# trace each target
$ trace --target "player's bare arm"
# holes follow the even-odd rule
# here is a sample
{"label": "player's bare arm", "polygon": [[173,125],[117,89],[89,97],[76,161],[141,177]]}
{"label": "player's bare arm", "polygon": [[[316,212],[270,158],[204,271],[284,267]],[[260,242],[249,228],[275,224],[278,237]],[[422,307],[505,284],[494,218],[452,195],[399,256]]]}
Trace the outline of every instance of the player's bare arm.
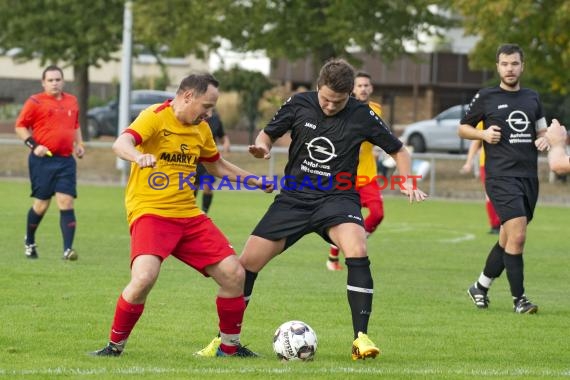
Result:
{"label": "player's bare arm", "polygon": [[568,135],[568,133],[565,127],[559,123],[558,119],[553,119],[552,122],[545,135],[548,139],[551,145],[551,147],[548,153],[548,157],[550,169],[559,174],[563,174],[570,173],[570,158],[566,151],[566,142]]}
{"label": "player's bare arm", "polygon": [[81,129],[77,128],[76,133],[74,147],[75,153],[78,158],[83,158],[83,157],[85,153],[85,148],[83,142]]}
{"label": "player's bare arm", "polygon": [[408,196],[410,202],[414,201],[419,202],[424,200],[427,198],[427,194],[425,193],[417,187],[417,181],[411,177],[411,156],[408,150],[404,146],[400,150],[395,153],[391,154],[392,158],[395,160],[397,169],[399,174],[400,175],[406,178],[406,180],[400,188],[401,193]]}
{"label": "player's bare arm", "polygon": [[[28,128],[22,127],[18,127],[18,125],[15,129],[15,131],[18,137],[28,145],[28,141],[32,136]],[[49,148],[45,146],[40,144],[36,144],[32,149],[33,153],[37,156],[42,157],[46,155],[50,156],[51,152],[49,150]]]}
{"label": "player's bare arm", "polygon": [[477,129],[470,125],[466,124],[459,125],[458,136],[464,139],[475,140],[483,140],[490,144],[497,144],[500,140],[501,136],[500,127],[495,125],[489,126],[489,128],[482,130]]}
{"label": "player's bare arm", "polygon": [[476,154],[480,149],[482,146],[482,140],[472,140],[467,155],[466,160],[464,164],[460,170],[460,173],[463,174],[469,173],[471,170],[473,165],[473,161]]}
{"label": "player's bare arm", "polygon": [[273,142],[269,135],[267,135],[264,131],[260,131],[257,137],[254,145],[250,145],[248,149],[249,153],[256,158],[260,158],[269,159],[271,156],[270,151],[272,147]]}
{"label": "player's bare arm", "polygon": [[213,162],[202,162],[207,171],[211,174],[219,178],[226,178],[233,182],[237,182],[239,177],[241,182],[245,179],[248,185],[257,187],[267,193],[270,193],[275,189],[273,184],[263,180],[261,177],[244,170],[221,157],[219,159]]}
{"label": "player's bare arm", "polygon": [[117,138],[113,144],[113,150],[117,156],[124,160],[136,163],[141,169],[148,167],[155,167],[157,161],[155,156],[151,154],[145,154],[141,152],[135,148],[135,139],[131,134],[127,133],[123,133]]}
{"label": "player's bare arm", "polygon": [[551,144],[546,134],[547,130],[547,128],[543,128],[537,131],[537,138],[534,143],[538,151],[542,152],[550,150],[551,146]]}

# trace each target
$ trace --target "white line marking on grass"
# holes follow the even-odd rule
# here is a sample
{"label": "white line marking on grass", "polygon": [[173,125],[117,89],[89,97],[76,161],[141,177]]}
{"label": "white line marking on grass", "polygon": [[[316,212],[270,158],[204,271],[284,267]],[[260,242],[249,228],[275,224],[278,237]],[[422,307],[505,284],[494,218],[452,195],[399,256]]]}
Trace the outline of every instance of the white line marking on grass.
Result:
{"label": "white line marking on grass", "polygon": [[451,243],[459,243],[465,241],[473,240],[475,239],[475,235],[470,233],[466,233],[456,238],[446,239],[439,240],[440,242]]}
{"label": "white line marking on grass", "polygon": [[410,223],[406,222],[401,222],[399,223],[390,223],[382,224],[381,226],[383,232],[395,233],[399,233],[412,231],[418,229],[416,228],[411,226]]}
{"label": "white line marking on grass", "polygon": [[423,369],[401,368],[389,369],[383,368],[343,367],[321,368],[303,368],[299,366],[289,367],[285,363],[281,367],[268,369],[244,368],[189,368],[185,369],[152,367],[131,367],[115,369],[97,368],[54,368],[19,370],[8,370],[0,369],[0,375],[18,376],[27,375],[72,375],[76,376],[111,375],[130,375],[134,374],[143,375],[162,374],[201,375],[224,374],[288,374],[305,375],[342,374],[366,374],[389,375],[430,375],[443,376],[447,375],[464,376],[489,377],[570,377],[570,368],[565,370],[537,370],[520,368],[509,370],[483,369],[433,369],[427,368]]}
{"label": "white line marking on grass", "polygon": [[440,239],[436,240],[437,242],[444,243],[460,243],[466,241],[475,240],[476,235],[471,233],[464,233],[463,231],[453,230],[446,228],[440,228],[442,226],[419,224],[414,227],[406,223],[400,223],[398,224],[394,224],[390,226],[386,226],[382,231],[386,234],[393,233],[408,233],[414,231],[423,231],[425,226],[426,235],[424,238],[434,237],[434,232],[455,236],[455,237]]}

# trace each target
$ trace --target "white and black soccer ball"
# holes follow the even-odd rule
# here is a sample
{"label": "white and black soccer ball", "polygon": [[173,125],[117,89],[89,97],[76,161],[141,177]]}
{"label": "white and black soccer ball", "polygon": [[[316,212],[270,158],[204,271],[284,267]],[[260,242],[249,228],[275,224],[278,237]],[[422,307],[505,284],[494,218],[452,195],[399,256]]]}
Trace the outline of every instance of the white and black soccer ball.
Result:
{"label": "white and black soccer ball", "polygon": [[273,339],[273,349],[279,359],[287,361],[294,360],[308,361],[313,359],[317,349],[317,336],[314,330],[307,324],[301,321],[294,320],[283,323],[275,332]]}

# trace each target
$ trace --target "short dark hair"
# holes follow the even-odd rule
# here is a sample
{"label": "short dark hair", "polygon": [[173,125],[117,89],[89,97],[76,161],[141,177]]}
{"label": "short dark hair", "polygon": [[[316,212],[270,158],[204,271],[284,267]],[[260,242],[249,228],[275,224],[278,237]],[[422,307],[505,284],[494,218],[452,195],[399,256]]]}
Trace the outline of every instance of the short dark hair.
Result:
{"label": "short dark hair", "polygon": [[364,71],[358,71],[355,76],[355,78],[357,78],[362,77],[367,78],[371,80],[372,79],[370,74]]}
{"label": "short dark hair", "polygon": [[63,72],[61,68],[55,65],[50,65],[43,70],[42,75],[42,80],[44,80],[46,76],[46,73],[50,71],[59,71],[63,79]]}
{"label": "short dark hair", "polygon": [[513,44],[507,43],[508,44],[503,44],[498,47],[496,54],[496,60],[497,64],[499,61],[499,57],[501,54],[510,55],[514,54],[519,53],[521,60],[521,62],[524,62],[524,53],[522,48],[517,44]]}
{"label": "short dark hair", "polygon": [[349,94],[353,91],[355,72],[352,66],[348,62],[343,59],[334,58],[325,63],[321,68],[317,82],[318,87],[326,86],[335,92],[342,93],[347,93]]}
{"label": "short dark hair", "polygon": [[194,90],[197,97],[203,94],[207,91],[209,84],[216,88],[220,87],[219,86],[219,82],[213,75],[209,74],[191,74],[182,80],[177,91],[177,94],[180,94],[188,90]]}

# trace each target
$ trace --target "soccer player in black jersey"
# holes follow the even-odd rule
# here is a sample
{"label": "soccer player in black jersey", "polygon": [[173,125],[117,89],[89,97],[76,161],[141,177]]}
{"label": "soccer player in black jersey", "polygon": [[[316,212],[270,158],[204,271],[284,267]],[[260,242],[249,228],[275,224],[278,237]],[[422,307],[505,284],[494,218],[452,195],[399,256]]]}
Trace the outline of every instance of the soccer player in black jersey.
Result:
{"label": "soccer player in black jersey", "polygon": [[[514,304],[513,310],[517,313],[532,314],[537,312],[538,307],[525,296],[524,281],[523,251],[526,238],[527,224],[532,220],[539,190],[537,168],[538,152],[549,149],[548,139],[544,137],[547,126],[539,96],[534,90],[520,87],[520,77],[524,69],[524,55],[522,50],[517,44],[504,44],[499,47],[496,54],[496,64],[501,83],[498,86],[482,89],[473,98],[466,114],[461,121],[458,133],[461,138],[483,140],[486,157],[485,167],[487,176],[485,181],[486,191],[494,206],[501,220],[501,227],[498,241],[491,250],[477,282],[468,289],[468,294],[478,308],[488,308],[489,300],[487,293],[493,281],[506,269],[507,276]],[[485,129],[479,130],[475,128],[479,121],[483,121]]]}
{"label": "soccer player in black jersey", "polygon": [[557,119],[553,119],[551,124],[548,129],[546,136],[551,144],[551,148],[548,153],[548,157],[550,169],[560,175],[570,173],[570,157],[567,153],[566,148],[566,142],[568,138],[568,133],[565,127],[560,124]]}
{"label": "soccer player in black jersey", "polygon": [[[281,191],[247,240],[239,260],[246,270],[244,297],[249,301],[257,275],[269,261],[284,251],[305,235],[313,231],[345,252],[347,272],[347,296],[352,315],[354,337],[352,356],[354,360],[378,356],[379,350],[367,335],[368,324],[372,306],[373,284],[367,252],[366,237],[358,194],[355,188],[355,179],[361,142],[368,141],[380,147],[395,159],[400,176],[407,179],[399,190],[409,197],[410,202],[424,200],[427,195],[416,187],[410,175],[411,159],[409,153],[399,140],[393,136],[385,123],[365,104],[350,96],[353,88],[355,71],[345,60],[335,59],[328,62],[321,68],[317,84],[318,90],[296,94],[287,100],[266,127],[259,134],[249,151],[256,158],[269,158],[273,142],[290,131],[292,140]],[[209,347],[216,344],[215,340],[198,354],[208,356]]]}
{"label": "soccer player in black jersey", "polygon": [[[212,185],[216,181],[216,177],[208,173],[203,164],[199,162],[196,171],[196,184],[195,197],[197,201],[199,189],[203,189],[202,198],[202,211],[207,214],[212,203],[213,197],[214,195]],[[223,124],[217,111],[214,109],[212,116],[206,119],[210,127],[213,136],[216,142],[222,145],[223,149],[223,154],[226,155],[230,152],[230,140],[224,129]]]}

